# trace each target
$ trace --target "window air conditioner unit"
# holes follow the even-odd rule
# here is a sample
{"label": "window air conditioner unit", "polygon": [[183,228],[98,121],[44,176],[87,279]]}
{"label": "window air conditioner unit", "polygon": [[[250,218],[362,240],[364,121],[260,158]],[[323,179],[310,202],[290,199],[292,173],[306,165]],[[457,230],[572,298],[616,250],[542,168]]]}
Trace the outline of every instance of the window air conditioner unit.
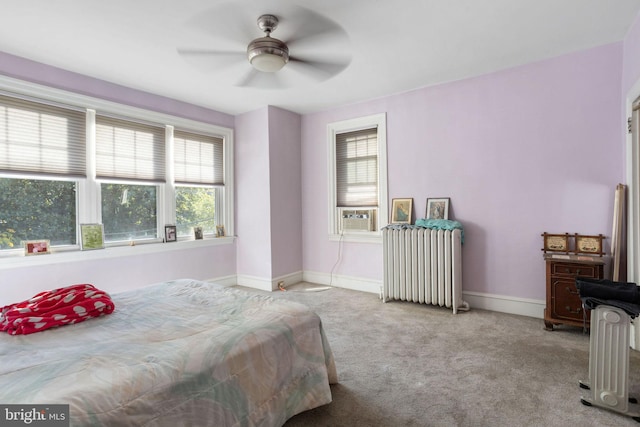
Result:
{"label": "window air conditioner unit", "polygon": [[342,231],[374,231],[375,227],[375,209],[369,209],[367,210],[341,210],[341,227]]}

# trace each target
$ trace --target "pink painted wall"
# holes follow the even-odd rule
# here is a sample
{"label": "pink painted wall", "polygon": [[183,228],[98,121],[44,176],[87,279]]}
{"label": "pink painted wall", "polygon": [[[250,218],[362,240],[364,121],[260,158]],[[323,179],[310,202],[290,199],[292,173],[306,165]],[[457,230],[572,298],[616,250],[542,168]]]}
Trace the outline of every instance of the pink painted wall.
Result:
{"label": "pink painted wall", "polygon": [[[471,79],[430,87],[302,117],[303,226],[304,270],[329,273],[337,259],[339,244],[327,239],[327,166],[326,125],[331,122],[382,112],[387,112],[387,134],[389,198],[414,197],[414,217],[424,217],[427,197],[451,197],[450,217],[462,222],[465,227],[465,242],[463,250],[463,288],[468,291],[542,300],[545,295],[545,275],[541,252],[543,231],[611,235],[613,196],[616,184],[623,181],[621,102],[622,44],[616,43]],[[382,280],[382,245],[342,243],[342,260],[335,269],[334,274]]]}
{"label": "pink painted wall", "polygon": [[272,278],[276,278],[293,273],[302,272],[302,218],[301,152],[301,116],[295,113],[275,107],[269,107],[269,148],[271,208],[271,240]]}

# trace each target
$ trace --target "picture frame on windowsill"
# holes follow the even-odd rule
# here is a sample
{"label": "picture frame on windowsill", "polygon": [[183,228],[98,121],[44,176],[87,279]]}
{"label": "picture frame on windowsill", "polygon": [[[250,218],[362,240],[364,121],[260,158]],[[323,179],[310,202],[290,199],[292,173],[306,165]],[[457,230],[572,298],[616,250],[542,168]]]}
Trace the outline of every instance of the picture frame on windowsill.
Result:
{"label": "picture frame on windowsill", "polygon": [[34,240],[24,241],[25,256],[39,255],[46,254],[50,254],[50,240],[43,239],[41,240]]}
{"label": "picture frame on windowsill", "polygon": [[194,227],[194,236],[195,240],[202,240],[204,235],[203,232],[203,227],[199,226],[195,226],[197,227]]}
{"label": "picture frame on windowsill", "polygon": [[165,228],[165,242],[176,242],[177,240],[177,227],[174,225],[166,225]]}
{"label": "picture frame on windowsill", "polygon": [[81,250],[88,250],[105,249],[105,240],[104,229],[103,224],[94,223],[92,224],[80,224],[81,238]]}

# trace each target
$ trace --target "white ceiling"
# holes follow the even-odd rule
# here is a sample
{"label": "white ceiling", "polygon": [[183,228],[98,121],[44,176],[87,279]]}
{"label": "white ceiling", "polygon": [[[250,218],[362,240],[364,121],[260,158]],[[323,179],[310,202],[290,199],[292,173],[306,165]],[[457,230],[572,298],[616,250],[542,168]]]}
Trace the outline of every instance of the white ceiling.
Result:
{"label": "white ceiling", "polygon": [[[622,40],[640,10],[640,0],[254,0],[24,0],[18,1],[0,0],[0,9],[3,18],[0,27],[0,51],[111,82],[232,114],[238,114],[271,105],[301,113],[317,111],[431,85],[465,78]],[[273,36],[286,42],[313,29],[313,22],[297,29],[294,5],[315,12],[323,23],[332,22],[337,31],[332,36],[309,37],[289,44],[291,55],[346,59],[349,65],[338,74],[321,82],[304,75],[291,63],[272,77],[285,88],[259,88],[236,86],[251,68],[241,54],[252,39],[263,36],[255,23],[258,16],[267,13],[278,15],[281,21]],[[177,49],[212,49],[238,51],[239,55],[183,55]]]}

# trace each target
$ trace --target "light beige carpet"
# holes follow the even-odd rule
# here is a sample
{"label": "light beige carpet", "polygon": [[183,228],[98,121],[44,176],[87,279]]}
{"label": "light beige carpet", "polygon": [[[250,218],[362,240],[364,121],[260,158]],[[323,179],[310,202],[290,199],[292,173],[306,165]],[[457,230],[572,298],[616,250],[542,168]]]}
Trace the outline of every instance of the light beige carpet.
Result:
{"label": "light beige carpet", "polygon": [[[268,293],[277,299],[288,299],[308,305],[320,315],[335,356],[340,383],[332,387],[333,403],[298,415],[286,422],[285,427],[320,426],[475,426],[640,426],[631,418],[595,407],[583,406],[580,401],[582,393],[577,381],[588,378],[589,338],[580,328],[562,327],[552,332],[544,330],[543,320],[474,309],[454,315],[450,309],[405,302],[382,303],[378,295],[311,284],[300,284],[285,291]],[[630,359],[631,394],[640,398],[640,353],[632,351]]]}

